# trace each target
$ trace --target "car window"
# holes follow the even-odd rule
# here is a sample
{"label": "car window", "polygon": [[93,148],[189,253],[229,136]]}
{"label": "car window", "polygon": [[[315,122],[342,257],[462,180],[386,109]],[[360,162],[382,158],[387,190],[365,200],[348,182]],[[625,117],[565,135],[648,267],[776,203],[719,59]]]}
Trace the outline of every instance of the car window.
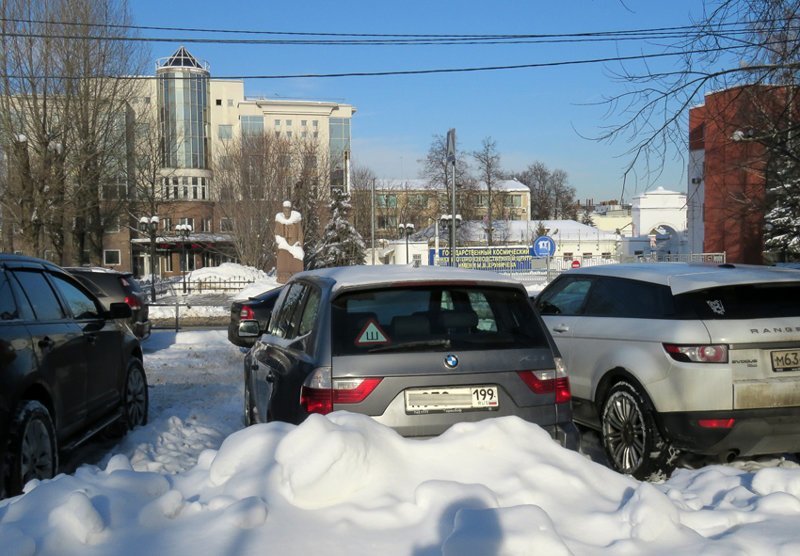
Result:
{"label": "car window", "polygon": [[297,333],[298,336],[302,336],[312,331],[315,322],[319,313],[321,295],[318,289],[314,287],[309,287],[308,292],[307,299],[304,306]]}
{"label": "car window", "polygon": [[17,279],[22,287],[25,295],[32,306],[36,319],[44,321],[63,319],[65,315],[57,296],[44,276],[41,272],[32,270],[17,270],[12,273]]}
{"label": "car window", "polygon": [[101,312],[94,300],[72,283],[57,275],[52,274],[50,275],[59,291],[66,302],[74,318],[79,320],[97,318],[101,317]]}
{"label": "car window", "polygon": [[671,292],[667,286],[622,278],[608,277],[602,277],[597,279],[588,299],[584,313],[588,316],[597,316],[627,318],[645,318],[656,319],[671,318],[675,313],[673,305]]}
{"label": "car window", "polygon": [[[548,346],[545,335],[524,292],[515,288],[482,286],[440,285],[426,285],[350,291],[341,294],[333,301],[331,331],[334,355],[357,355],[375,352],[379,350],[444,351],[449,349],[470,350],[541,348]],[[405,298],[412,302],[403,304]]]}
{"label": "car window", "polygon": [[10,283],[7,278],[4,272],[0,270],[0,320],[14,320],[19,318],[19,316]]}
{"label": "car window", "polygon": [[550,314],[575,315],[580,313],[585,303],[587,295],[594,281],[589,277],[578,277],[572,276],[559,279],[544,290],[537,298],[537,307],[542,315]]}
{"label": "car window", "polygon": [[304,291],[304,285],[298,282],[291,285],[284,298],[278,313],[278,318],[270,324],[270,333],[276,336],[289,339],[293,337],[299,316],[299,309]]}
{"label": "car window", "polygon": [[749,284],[717,287],[675,296],[676,310],[682,315],[690,315],[696,318],[722,320],[792,317],[800,316],[800,283],[775,283]]}
{"label": "car window", "polygon": [[79,281],[91,292],[96,296],[101,297],[107,294],[102,290],[91,280],[80,274],[74,274],[73,276]]}

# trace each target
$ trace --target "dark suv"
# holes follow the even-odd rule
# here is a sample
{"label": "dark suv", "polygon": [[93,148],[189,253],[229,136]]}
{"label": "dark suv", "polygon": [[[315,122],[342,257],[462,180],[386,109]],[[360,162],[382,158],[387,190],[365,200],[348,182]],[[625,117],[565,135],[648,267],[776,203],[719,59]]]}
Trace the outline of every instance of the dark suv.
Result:
{"label": "dark suv", "polygon": [[140,339],[146,339],[151,333],[151,323],[149,319],[149,309],[146,295],[131,273],[125,273],[100,267],[66,267],[65,269],[82,283],[102,302],[107,311],[111,303],[124,302],[130,306],[132,314],[128,320],[128,324],[135,335]]}
{"label": "dark suv", "polygon": [[108,311],[81,283],[52,263],[28,257],[0,254],[0,496],[18,494],[28,480],[50,478],[58,472],[58,453],[78,445],[99,431],[109,429],[120,432],[146,423],[148,407],[147,383],[139,341],[117,320],[131,317],[130,307],[124,303],[111,303]]}

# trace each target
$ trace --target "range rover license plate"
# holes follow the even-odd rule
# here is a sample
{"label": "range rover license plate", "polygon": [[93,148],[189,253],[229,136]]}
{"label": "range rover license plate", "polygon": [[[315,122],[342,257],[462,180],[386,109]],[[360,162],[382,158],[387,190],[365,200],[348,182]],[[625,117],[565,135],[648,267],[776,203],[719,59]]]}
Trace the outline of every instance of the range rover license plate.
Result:
{"label": "range rover license plate", "polygon": [[420,388],[405,390],[405,406],[407,414],[454,413],[473,411],[491,411],[499,409],[499,400],[497,385],[481,386]]}
{"label": "range rover license plate", "polygon": [[786,350],[782,351],[775,351],[771,352],[772,367],[774,372],[787,372],[800,371],[800,350]]}

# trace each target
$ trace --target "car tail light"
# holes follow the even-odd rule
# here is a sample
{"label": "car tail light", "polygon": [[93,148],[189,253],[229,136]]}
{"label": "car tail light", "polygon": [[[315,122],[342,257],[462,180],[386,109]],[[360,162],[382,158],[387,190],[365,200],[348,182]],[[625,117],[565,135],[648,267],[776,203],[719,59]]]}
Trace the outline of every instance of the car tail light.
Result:
{"label": "car tail light", "polygon": [[349,378],[331,380],[331,368],[317,368],[305,380],[301,390],[300,403],[307,413],[327,414],[333,411],[333,404],[352,404],[359,403],[368,397],[381,381],[381,378]]}
{"label": "car tail light", "polygon": [[698,420],[698,425],[703,428],[725,429],[729,429],[733,427],[735,423],[735,419],[731,418],[725,419],[702,419]]}
{"label": "car tail light", "polygon": [[127,296],[123,299],[125,303],[130,306],[131,310],[137,310],[141,309],[141,303],[139,299],[135,296]]}
{"label": "car tail light", "polygon": [[538,394],[555,393],[555,402],[558,404],[571,402],[571,392],[568,378],[561,358],[554,358],[555,365],[555,369],[551,370],[519,371],[517,373],[523,381],[533,392]]}
{"label": "car tail light", "polygon": [[674,360],[682,362],[717,363],[728,363],[728,346],[723,344],[713,345],[687,345],[667,344],[663,344],[665,350]]}
{"label": "car tail light", "polygon": [[253,311],[252,307],[246,305],[241,308],[239,315],[241,320],[256,320],[254,311]]}

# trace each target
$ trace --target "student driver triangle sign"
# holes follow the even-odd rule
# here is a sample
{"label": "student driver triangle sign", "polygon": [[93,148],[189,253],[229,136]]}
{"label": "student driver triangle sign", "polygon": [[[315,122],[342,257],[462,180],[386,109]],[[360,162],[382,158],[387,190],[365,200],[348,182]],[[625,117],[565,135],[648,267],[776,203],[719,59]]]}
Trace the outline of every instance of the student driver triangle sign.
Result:
{"label": "student driver triangle sign", "polygon": [[380,326],[374,319],[370,319],[358,335],[355,342],[356,346],[377,345],[389,343],[389,340],[386,334]]}

